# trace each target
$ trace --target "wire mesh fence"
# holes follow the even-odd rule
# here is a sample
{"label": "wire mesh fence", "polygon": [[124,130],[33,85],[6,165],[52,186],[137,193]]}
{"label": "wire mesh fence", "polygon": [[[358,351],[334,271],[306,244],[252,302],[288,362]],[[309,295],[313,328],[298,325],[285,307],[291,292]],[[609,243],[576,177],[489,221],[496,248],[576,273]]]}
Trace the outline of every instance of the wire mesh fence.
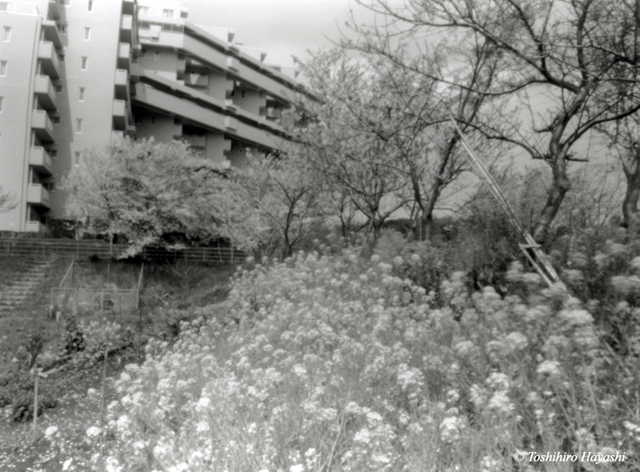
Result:
{"label": "wire mesh fence", "polygon": [[51,289],[51,297],[50,308],[53,314],[64,313],[71,313],[78,318],[95,317],[119,318],[135,313],[139,306],[139,291],[135,289],[97,289],[77,287],[59,287]]}
{"label": "wire mesh fence", "polygon": [[[33,239],[0,239],[0,255],[10,257],[46,257],[51,256],[66,257],[74,259],[80,259],[89,257],[108,258],[116,259],[125,257],[130,247],[124,244],[109,244],[103,241],[93,240],[79,240]],[[232,247],[190,247],[169,249],[160,247],[147,247],[135,255],[144,260],[163,260],[174,261],[183,260],[193,262],[220,262],[235,263],[244,261],[246,257],[244,253]]]}

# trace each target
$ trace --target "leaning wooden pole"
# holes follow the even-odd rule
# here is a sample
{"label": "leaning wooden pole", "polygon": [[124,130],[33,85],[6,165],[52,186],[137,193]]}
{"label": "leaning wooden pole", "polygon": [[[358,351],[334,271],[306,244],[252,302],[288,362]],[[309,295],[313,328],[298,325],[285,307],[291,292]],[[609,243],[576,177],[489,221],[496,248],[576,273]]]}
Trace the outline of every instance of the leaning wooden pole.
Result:
{"label": "leaning wooden pole", "polygon": [[515,212],[505,197],[497,183],[481,161],[474,153],[453,116],[451,116],[451,120],[461,139],[461,143],[466,152],[466,156],[467,160],[478,176],[487,187],[507,215],[509,219],[525,241],[525,244],[518,244],[527,259],[546,283],[550,286],[557,283],[561,282],[557,273],[542,250],[533,237],[521,224],[517,217]]}

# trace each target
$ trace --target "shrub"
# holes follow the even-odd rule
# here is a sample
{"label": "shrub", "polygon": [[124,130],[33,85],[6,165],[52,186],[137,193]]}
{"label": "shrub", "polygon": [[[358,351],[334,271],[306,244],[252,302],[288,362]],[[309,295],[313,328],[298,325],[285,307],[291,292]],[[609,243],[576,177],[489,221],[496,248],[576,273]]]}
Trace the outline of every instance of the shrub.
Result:
{"label": "shrub", "polygon": [[85,350],[85,344],[84,335],[75,315],[71,314],[66,314],[64,317],[64,327],[59,348],[62,355],[68,355]]}
{"label": "shrub", "polygon": [[110,406],[111,453],[122,465],[201,470],[478,470],[510,470],[515,451],[626,451],[631,462],[640,419],[632,407],[640,402],[638,372],[600,342],[590,312],[559,288],[536,290],[534,279],[514,268],[510,277],[528,285],[531,292],[528,303],[515,296],[502,299],[490,287],[470,297],[460,273],[441,283],[439,303],[411,280],[393,275],[393,267],[374,256],[369,263],[347,252],[340,256],[302,255],[268,267],[258,265],[237,274],[226,307],[226,318],[185,323],[178,341],[172,346],[165,342],[149,342],[143,366],[129,366],[116,384],[121,397]]}
{"label": "shrub", "polygon": [[80,323],[80,330],[83,334],[84,344],[84,349],[83,354],[85,358],[95,361],[100,360],[104,355],[106,351],[118,350],[133,343],[133,333],[130,328],[123,329],[121,325],[115,322],[103,318],[102,320],[93,320]]}

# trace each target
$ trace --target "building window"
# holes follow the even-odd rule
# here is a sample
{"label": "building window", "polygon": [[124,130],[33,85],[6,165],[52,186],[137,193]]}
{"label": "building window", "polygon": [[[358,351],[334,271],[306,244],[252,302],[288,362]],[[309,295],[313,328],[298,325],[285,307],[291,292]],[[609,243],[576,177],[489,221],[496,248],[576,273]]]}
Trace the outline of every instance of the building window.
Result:
{"label": "building window", "polygon": [[135,116],[134,119],[134,123],[137,124],[141,124],[142,122],[142,117],[140,116]]}
{"label": "building window", "polygon": [[79,90],[79,100],[80,102],[84,102],[85,100],[85,89],[84,87],[80,87]]}
{"label": "building window", "polygon": [[67,6],[71,5],[71,0],[61,0],[60,3],[65,6]]}
{"label": "building window", "polygon": [[160,51],[155,51],[154,54],[154,60],[157,61],[159,60],[160,56]]}
{"label": "building window", "polygon": [[186,11],[181,11],[181,13],[180,17],[184,19],[188,18],[188,12]]}
{"label": "building window", "polygon": [[0,97],[0,113],[4,112],[3,111],[3,109],[4,97]]}
{"label": "building window", "polygon": [[59,26],[59,30],[61,34],[65,35],[67,34],[68,24],[68,23],[64,22],[66,23],[61,23]]}
{"label": "building window", "polygon": [[141,6],[143,7],[139,7],[139,15],[147,15],[149,11],[149,7],[145,6]]}
{"label": "building window", "polygon": [[88,57],[85,56],[81,58],[81,70],[85,71],[87,70],[88,62]]}
{"label": "building window", "polygon": [[55,89],[57,93],[61,93],[63,89],[63,86],[60,84],[56,84],[55,87]]}
{"label": "building window", "polygon": [[0,61],[0,77],[5,77],[7,74],[8,62],[6,61]]}
{"label": "building window", "polygon": [[151,118],[150,116],[150,124],[151,126],[155,126],[155,123],[156,119],[153,115]]}
{"label": "building window", "polygon": [[139,24],[139,29],[144,30],[149,30],[150,28],[150,23],[147,21],[141,21]]}
{"label": "building window", "polygon": [[56,115],[51,118],[54,125],[58,125],[60,122],[60,116],[58,115]]}
{"label": "building window", "polygon": [[93,0],[89,0],[88,3],[88,10],[89,12],[93,11],[93,2],[94,4]]}
{"label": "building window", "polygon": [[145,59],[146,55],[147,50],[145,49],[141,49],[140,57]]}
{"label": "building window", "polygon": [[59,54],[59,60],[60,62],[64,62],[65,60],[65,55],[63,54]]}
{"label": "building window", "polygon": [[0,2],[0,11],[8,11],[8,2]]}
{"label": "building window", "polygon": [[81,153],[77,151],[75,151],[74,154],[74,164],[75,166],[79,166],[80,164]]}
{"label": "building window", "polygon": [[170,9],[163,9],[163,17],[166,18],[173,18],[174,12],[174,10]]}
{"label": "building window", "polygon": [[11,27],[4,27],[3,36],[3,42],[10,42],[11,36]]}
{"label": "building window", "polygon": [[76,122],[76,133],[80,134],[81,132],[82,134],[82,128],[83,120],[81,119],[77,119]]}
{"label": "building window", "polygon": [[57,156],[57,150],[55,149],[50,149],[49,151],[48,149],[49,155],[52,158],[56,158]]}
{"label": "building window", "polygon": [[91,28],[89,27],[85,27],[84,30],[84,39],[85,41],[89,41],[90,40],[91,32]]}

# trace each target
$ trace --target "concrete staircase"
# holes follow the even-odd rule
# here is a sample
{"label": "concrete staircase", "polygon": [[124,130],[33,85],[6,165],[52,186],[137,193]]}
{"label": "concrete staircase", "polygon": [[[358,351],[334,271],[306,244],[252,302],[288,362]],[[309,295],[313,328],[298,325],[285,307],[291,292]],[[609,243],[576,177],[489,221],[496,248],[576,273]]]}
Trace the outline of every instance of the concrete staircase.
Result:
{"label": "concrete staircase", "polygon": [[14,309],[24,304],[42,284],[53,261],[48,259],[31,259],[25,261],[22,269],[15,272],[15,277],[7,283],[0,285],[0,317],[8,316]]}

